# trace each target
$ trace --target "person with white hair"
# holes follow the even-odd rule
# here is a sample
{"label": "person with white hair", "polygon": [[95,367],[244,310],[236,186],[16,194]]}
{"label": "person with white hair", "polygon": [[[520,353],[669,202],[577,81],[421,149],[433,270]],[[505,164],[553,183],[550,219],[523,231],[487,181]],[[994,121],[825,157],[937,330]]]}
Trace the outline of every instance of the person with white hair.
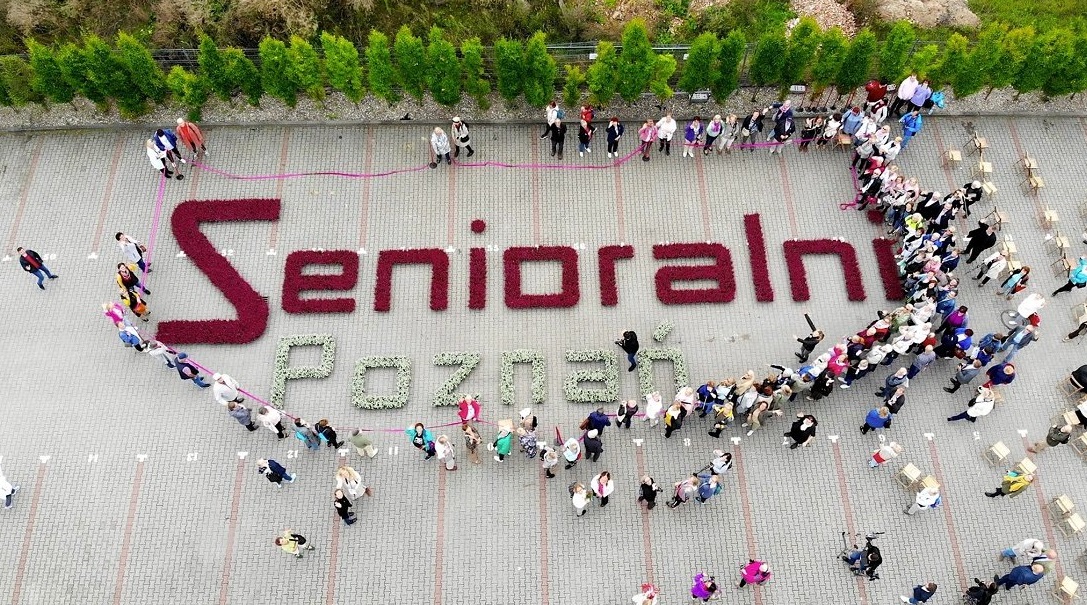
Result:
{"label": "person with white hair", "polygon": [[240,395],[238,382],[227,374],[215,373],[213,376],[213,395],[216,401],[225,407],[229,402],[242,403],[246,399]]}
{"label": "person with white hair", "polygon": [[198,154],[208,155],[205,143],[204,135],[197,124],[179,117],[176,121],[177,123],[176,134],[185,145],[191,150],[194,161]]}
{"label": "person with white hair", "polygon": [[152,139],[147,139],[145,143],[146,153],[152,166],[162,174],[167,179],[173,178],[174,175],[167,164],[167,156],[165,151],[157,148]]}
{"label": "person with white hair", "polygon": [[923,509],[933,509],[939,506],[941,500],[938,487],[929,486],[922,489],[917,493],[914,503],[905,509],[904,513],[911,516]]}
{"label": "person with white hair", "polygon": [[18,492],[20,488],[18,485],[14,485],[9,482],[0,470],[0,493],[4,498],[4,509],[10,509],[13,505],[14,497]]}
{"label": "person with white hair", "polygon": [[286,431],[282,424],[282,414],[269,406],[262,406],[257,414],[257,420],[261,425],[271,431],[276,433],[279,439],[284,439],[287,435]]}
{"label": "person with white hair", "polygon": [[1013,546],[1003,549],[999,555],[999,560],[1007,559],[1016,562],[1019,557],[1032,560],[1044,554],[1046,550],[1044,544],[1041,540],[1033,538],[1028,538]]}
{"label": "person with white hair", "polygon": [[433,154],[433,158],[431,164],[432,169],[438,165],[444,157],[447,165],[452,165],[450,141],[443,129],[439,127],[435,127],[430,138],[431,147]]}
{"label": "person with white hair", "polygon": [[564,468],[568,470],[575,466],[581,456],[581,445],[577,438],[571,437],[564,442],[563,447],[563,456],[566,461],[565,467]]}

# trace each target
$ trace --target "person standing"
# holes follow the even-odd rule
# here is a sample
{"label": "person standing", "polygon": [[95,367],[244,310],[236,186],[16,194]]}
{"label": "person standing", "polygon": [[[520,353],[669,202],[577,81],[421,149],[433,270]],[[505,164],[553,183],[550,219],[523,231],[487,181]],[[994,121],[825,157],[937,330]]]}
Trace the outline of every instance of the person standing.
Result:
{"label": "person standing", "polygon": [[932,96],[932,92],[929,80],[925,79],[914,89],[914,92],[910,99],[909,104],[910,110],[920,112],[921,109],[925,107],[926,102]]}
{"label": "person standing", "polygon": [[60,277],[52,273],[44,263],[40,255],[33,250],[18,247],[16,249],[22,269],[36,277],[37,281],[37,285],[41,290],[45,290],[44,281],[46,278],[53,279]]}
{"label": "person standing", "polygon": [[293,533],[292,529],[286,529],[282,536],[276,538],[274,542],[276,546],[278,546],[285,552],[299,558],[303,558],[303,552],[306,550],[315,550],[314,546],[308,543],[308,540],[302,535]]}
{"label": "person standing", "polygon": [[642,155],[642,161],[648,162],[650,159],[650,154],[654,142],[658,137],[658,129],[651,119],[645,122],[638,131],[639,140],[641,145]]}
{"label": "person standing", "polygon": [[18,492],[20,488],[18,485],[13,485],[7,480],[2,471],[0,471],[0,493],[4,498],[4,508],[8,509],[12,508],[15,496]]}
{"label": "person standing", "polygon": [[1008,259],[1002,251],[997,251],[983,260],[983,264],[979,268],[978,272],[973,278],[978,281],[979,287],[983,287],[991,280],[999,277],[1008,265]]}
{"label": "person standing", "polygon": [[1030,565],[1022,565],[1014,567],[1011,571],[1003,576],[994,575],[994,580],[997,586],[1004,586],[1006,591],[1016,586],[1027,586],[1037,582],[1044,576],[1044,567],[1038,563],[1034,563]]}
{"label": "person standing", "polygon": [[596,127],[584,119],[580,121],[578,135],[579,147],[578,145],[579,157],[583,157],[586,152],[591,153],[591,141],[595,133]]}
{"label": "person standing", "polygon": [[922,585],[916,585],[913,589],[912,596],[901,595],[900,600],[911,605],[917,605],[928,601],[936,591],[938,587],[936,583],[932,582]]}
{"label": "person standing", "polygon": [[968,588],[966,594],[968,598],[972,599],[971,603],[974,605],[990,605],[993,597],[998,593],[999,587],[995,582],[986,583],[978,578],[974,578],[975,585]]}
{"label": "person standing", "polygon": [[208,156],[203,133],[197,124],[182,118],[177,118],[177,135],[181,140],[192,152],[192,157],[194,161],[199,153]]}
{"label": "person standing", "polygon": [[995,365],[987,370],[986,374],[989,380],[983,385],[986,387],[1000,386],[1010,384],[1014,381],[1016,376],[1015,367],[1011,362],[1004,362]]}
{"label": "person standing", "polygon": [[358,519],[351,510],[353,503],[344,493],[340,488],[333,491],[333,504],[336,512],[346,525],[353,525]]}
{"label": "person standing", "polygon": [[257,430],[257,426],[252,420],[250,410],[243,405],[230,401],[227,405],[228,412],[232,418],[251,432]]}
{"label": "person standing", "polygon": [[583,442],[583,446],[586,458],[593,462],[598,461],[600,455],[603,451],[602,442],[599,438],[599,432],[595,429],[590,429],[585,435]]}
{"label": "person standing", "polygon": [[260,424],[271,431],[276,433],[278,438],[282,439],[287,436],[286,431],[281,421],[282,417],[280,412],[269,406],[262,406],[258,412],[257,418]]}
{"label": "person standing", "polygon": [[917,355],[908,370],[906,376],[909,379],[914,378],[933,363],[936,359],[937,355],[934,350],[933,346],[930,345],[925,347],[923,352]]}
{"label": "person standing", "polygon": [[1027,451],[1031,453],[1039,453],[1050,447],[1054,447],[1068,443],[1073,429],[1072,425],[1067,424],[1063,425],[1055,425],[1051,426],[1045,438],[1028,447]]}
{"label": "person standing", "polygon": [[764,118],[761,112],[757,108],[752,113],[744,118],[741,123],[741,129],[740,148],[748,147],[750,152],[754,153],[756,145],[758,132],[761,132]]}
{"label": "person standing", "polygon": [[447,471],[453,471],[457,470],[454,448],[453,444],[447,435],[440,435],[435,442],[435,448],[437,459],[444,462]]}
{"label": "person standing", "polygon": [[651,510],[655,507],[657,494],[663,492],[663,488],[657,485],[652,477],[648,475],[644,475],[641,479],[640,486],[640,494],[637,499],[638,502],[645,502],[648,510]]}
{"label": "person standing", "polygon": [[1055,290],[1050,296],[1053,297],[1062,292],[1068,292],[1075,288],[1082,288],[1087,286],[1087,256],[1080,256],[1076,266],[1070,270],[1068,276],[1066,284]]}
{"label": "person standing", "polygon": [[621,401],[617,410],[616,421],[616,428],[622,427],[629,430],[633,419],[638,412],[639,408],[636,400],[631,399],[629,400]]}
{"label": "person standing", "polygon": [[470,157],[475,154],[471,146],[471,141],[468,127],[466,123],[462,122],[459,117],[452,118],[451,133],[455,142],[455,148],[453,152],[454,159],[458,157],[462,147],[467,151],[466,157]]}
{"label": "person standing", "polygon": [[769,150],[769,154],[777,153],[781,154],[785,146],[791,138],[795,131],[795,126],[792,118],[787,117],[776,121],[771,136],[773,143]]}
{"label": "person standing", "polygon": [[973,263],[981,253],[993,247],[997,242],[997,238],[994,226],[979,221],[978,225],[979,226],[967,233],[966,239],[968,243],[962,254],[967,256],[966,262],[969,264]]}
{"label": "person standing", "polygon": [[968,384],[981,373],[983,366],[982,362],[977,359],[968,359],[959,363],[958,370],[955,375],[951,378],[949,387],[944,387],[943,390],[949,393],[954,393],[964,384]]}
{"label": "person standing", "polygon": [[275,460],[271,459],[261,459],[257,461],[257,470],[259,474],[263,475],[278,488],[282,488],[282,480],[292,484],[296,479],[298,475],[292,475],[288,473],[287,469]]}
{"label": "person standing", "polygon": [[477,465],[481,463],[477,449],[482,442],[482,438],[473,426],[467,422],[463,422],[461,428],[464,435],[465,443],[469,458],[472,463]]}
{"label": "person standing", "polygon": [[294,421],[294,431],[295,437],[305,445],[308,450],[319,450],[321,441],[317,434],[309,424],[303,418],[296,418]]}
{"label": "person standing", "polygon": [[343,465],[338,468],[335,474],[335,485],[337,490],[342,490],[346,488],[352,499],[357,499],[361,493],[364,493],[368,488],[362,484],[362,477],[355,469],[347,465]]}
{"label": "person standing", "polygon": [[883,387],[874,394],[878,397],[884,397],[895,390],[899,387],[908,388],[909,385],[908,368],[903,367],[898,369],[892,374],[885,379],[885,383]]}
{"label": "person standing", "polygon": [[176,366],[179,376],[182,380],[191,380],[197,386],[201,388],[208,388],[213,385],[207,383],[201,375],[198,369],[191,363],[187,361],[188,357],[187,353],[183,352],[178,352],[175,359]]}
{"label": "person standing", "polygon": [[570,492],[572,504],[575,509],[575,515],[579,517],[583,516],[587,511],[587,507],[591,499],[591,495],[580,482],[576,482],[570,486]]}
{"label": "person standing", "polygon": [[[157,148],[152,139],[147,139],[145,143],[146,153],[149,160],[152,166],[161,173],[164,178],[171,179],[174,175],[167,163],[167,156],[165,152]],[[183,177],[180,173],[177,176],[179,180]]]}
{"label": "person standing", "polygon": [[568,470],[574,467],[581,456],[581,446],[578,439],[571,437],[564,442],[563,447],[563,458],[567,461],[564,468]]}
{"label": "person standing", "polygon": [[405,433],[411,440],[412,445],[421,451],[425,453],[424,460],[428,460],[436,455],[433,434],[421,423],[416,423],[413,427],[406,429]]}
{"label": "person standing", "polygon": [[892,441],[881,444],[879,448],[873,451],[869,459],[869,463],[870,468],[876,468],[881,466],[890,460],[900,455],[903,450],[902,446]]}
{"label": "person standing", "polygon": [[608,158],[619,157],[618,148],[619,141],[625,131],[625,127],[620,122],[618,117],[612,116],[606,128],[607,154]]}
{"label": "person standing", "polygon": [[118,232],[115,236],[122,254],[127,264],[133,264],[137,266],[141,272],[151,272],[150,263],[145,262],[143,254],[148,250],[144,245],[122,232]]}
{"label": "person standing", "polygon": [[644,418],[644,421],[648,422],[650,427],[655,427],[659,422],[663,408],[663,402],[662,397],[658,391],[646,395],[647,406]]}
{"label": "person standing", "polygon": [[990,492],[985,492],[986,496],[992,498],[1007,496],[1015,497],[1025,492],[1036,477],[1032,474],[1022,474],[1014,469],[1006,473],[999,487]]}
{"label": "person standing", "polygon": [[451,165],[452,163],[450,142],[448,137],[444,130],[439,127],[435,127],[430,138],[430,142],[433,155],[433,159],[430,166],[434,168],[444,159],[447,165]]}
{"label": "person standing", "polygon": [[545,128],[539,138],[542,140],[548,138],[551,132],[551,127],[559,118],[562,111],[557,105],[557,102],[551,101],[545,109]]}
{"label": "person standing", "polygon": [[504,461],[505,457],[510,454],[512,442],[512,422],[499,422],[499,431],[497,437],[491,445],[491,449],[495,450],[494,460],[500,462]]}
{"label": "person standing", "polygon": [[919,111],[915,109],[908,114],[904,116],[899,120],[903,127],[902,141],[899,149],[904,151],[911,139],[919,133],[922,127],[923,120]]}
{"label": "person standing", "polygon": [[[788,432],[784,433],[783,445],[787,445],[792,449],[796,449],[801,446],[808,447],[813,443],[817,428],[818,423],[814,416],[807,414],[799,413]],[[793,444],[788,444],[791,439]]]}
{"label": "person standing", "polygon": [[567,133],[567,127],[560,119],[556,119],[549,127],[549,133],[551,144],[551,157],[557,156],[558,160],[563,160],[563,150]]}
{"label": "person standing", "polygon": [[552,469],[558,464],[559,460],[558,452],[549,444],[545,444],[541,451],[542,468],[543,468],[545,477],[549,479],[556,477]]}
{"label": "person standing", "polygon": [[528,428],[520,426],[515,431],[518,437],[518,442],[521,450],[528,459],[535,459],[538,455],[539,447],[536,434],[534,429]]}
{"label": "person standing", "polygon": [[[671,143],[678,126],[671,111],[669,111],[653,125],[659,145],[658,152],[663,151],[666,156],[670,156]],[[650,120],[649,124],[653,124]]]}
{"label": "person standing", "polygon": [[937,487],[925,487],[916,493],[915,501],[908,507],[904,511],[904,513],[911,516],[923,509],[934,509],[939,506],[941,502],[941,498]]}
{"label": "person standing", "polygon": [[801,363],[806,363],[810,355],[824,338],[824,333],[820,330],[813,330],[809,335],[803,338],[799,338],[794,335],[792,336],[801,345],[800,352],[793,353]]}
{"label": "person standing", "polygon": [[629,364],[628,372],[633,371],[637,366],[637,360],[636,356],[640,348],[640,346],[637,335],[634,331],[628,330],[623,333],[620,339],[615,341],[615,344],[619,346],[626,353]]}
{"label": "person standing", "polygon": [[713,576],[709,576],[703,572],[700,572],[694,576],[691,591],[692,601],[696,601],[700,600],[706,602],[714,598],[718,591],[718,587]]}
{"label": "person standing", "polygon": [[1003,361],[1005,363],[1011,362],[1019,351],[1038,339],[1037,330],[1036,326],[1030,324],[1026,324],[1018,327],[1009,334],[1007,338],[1001,346],[999,351],[1008,351]]}
{"label": "person standing", "polygon": [[240,395],[238,382],[228,375],[217,373],[213,374],[213,395],[216,401],[225,407],[229,402],[242,403],[246,400]]}
{"label": "person standing", "polygon": [[169,129],[158,129],[153,137],[154,143],[158,150],[164,152],[167,158],[176,164],[178,162],[184,164],[188,161],[181,157],[177,150],[177,136]]}
{"label": "person standing", "polygon": [[864,424],[861,425],[860,430],[861,434],[866,434],[871,431],[890,427],[893,417],[889,410],[885,405],[878,408],[874,408],[867,413]]}
{"label": "person standing", "polygon": [[318,437],[327,443],[328,447],[337,448],[343,447],[344,443],[338,440],[337,434],[335,430],[330,424],[328,419],[320,419],[314,427]]}
{"label": "person standing", "polygon": [[591,480],[590,485],[593,492],[599,499],[601,508],[608,504],[609,498],[614,490],[614,483],[611,479],[610,471],[603,471],[597,475]]}
{"label": "person standing", "polygon": [[742,588],[748,584],[762,585],[770,579],[772,574],[768,564],[762,560],[749,559],[748,563],[740,568],[741,578],[735,585],[736,588]]}
{"label": "person standing", "polygon": [[976,423],[977,419],[991,413],[995,406],[995,396],[991,389],[984,386],[980,386],[977,391],[977,395],[967,402],[967,409],[959,414],[947,418],[947,421],[968,420],[973,423]]}
{"label": "person standing", "polygon": [[117,268],[118,269],[115,280],[123,295],[124,292],[136,293],[138,289],[146,295],[150,295],[150,291],[141,282],[137,273],[135,266],[124,263],[118,263]]}
{"label": "person standing", "polygon": [[716,114],[706,126],[705,131],[705,145],[703,149],[703,156],[708,155],[719,137],[725,132],[725,125],[720,114]]}
{"label": "person standing", "polygon": [[705,472],[698,475],[700,482],[696,494],[695,499],[699,504],[703,504],[713,497],[719,494],[723,489],[720,483],[720,476],[709,472]]}
{"label": "person standing", "polygon": [[701,482],[697,475],[692,474],[691,476],[681,481],[674,484],[674,491],[672,500],[667,503],[667,506],[674,509],[683,503],[686,503],[690,498],[698,493],[698,488]]}
{"label": "person standing", "polygon": [[695,158],[695,150],[701,143],[704,133],[704,129],[699,116],[695,116],[686,127],[684,135],[684,142],[683,157]]}
{"label": "person standing", "polygon": [[1008,559],[1014,564],[1018,558],[1023,558],[1032,560],[1045,554],[1045,547],[1043,541],[1033,538],[1028,538],[1013,546],[1003,549],[998,557],[998,560]]}
{"label": "person standing", "polygon": [[359,429],[354,429],[351,434],[348,440],[354,447],[357,453],[361,457],[371,459],[377,455],[377,451],[371,438]]}
{"label": "person standing", "polygon": [[899,86],[896,92],[896,97],[890,108],[890,113],[896,118],[901,115],[901,109],[908,106],[910,101],[919,85],[917,74],[912,73],[905,78]]}
{"label": "person standing", "polygon": [[687,413],[685,408],[680,401],[675,401],[664,414],[665,434],[665,438],[670,438],[673,432],[682,428],[683,421]]}
{"label": "person standing", "polygon": [[1006,300],[1010,300],[1014,295],[1024,290],[1029,282],[1031,270],[1029,266],[1021,266],[1011,271],[1001,284],[999,294],[1004,296]]}

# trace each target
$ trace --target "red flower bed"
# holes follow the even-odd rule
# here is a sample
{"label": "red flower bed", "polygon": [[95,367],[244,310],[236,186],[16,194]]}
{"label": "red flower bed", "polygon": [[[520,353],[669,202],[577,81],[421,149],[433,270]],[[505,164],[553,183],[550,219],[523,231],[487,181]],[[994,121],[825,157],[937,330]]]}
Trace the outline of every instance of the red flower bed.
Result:
{"label": "red flower bed", "polygon": [[[731,302],[735,297],[736,287],[730,251],[722,245],[714,243],[680,243],[674,244],[654,245],[653,250],[654,259],[660,260],[675,259],[712,259],[714,264],[686,265],[668,265],[660,267],[655,276],[656,297],[663,303],[669,305]],[[717,282],[717,286],[712,288],[686,289],[676,289],[673,284],[678,281],[699,281],[706,280]]]}
{"label": "red flower bed", "polygon": [[849,243],[837,240],[823,239],[819,240],[792,240],[784,242],[783,246],[790,279],[793,301],[806,301],[810,299],[810,292],[806,272],[802,256],[812,254],[834,254],[838,255],[842,265],[848,299],[852,301],[862,301],[866,299],[860,269],[855,250]]}
{"label": "red flower bed", "polygon": [[875,254],[887,301],[901,301],[905,295],[895,256],[895,249],[899,244],[896,240],[879,238],[872,241],[873,250]]}
{"label": "red flower bed", "polygon": [[749,214],[744,216],[745,233],[749,249],[750,263],[756,296],[756,300],[760,302],[771,302],[775,299],[768,266],[767,254],[764,235],[759,214]]}
{"label": "red flower bed", "polygon": [[474,219],[471,223],[471,229],[474,233],[478,234],[483,232],[486,228],[486,222],[481,219]]}
{"label": "red flower bed", "polygon": [[[355,310],[356,302],[354,298],[304,299],[300,295],[305,291],[348,291],[354,288],[358,280],[359,260],[357,253],[346,250],[324,251],[312,251],[305,250],[292,252],[286,259],[282,296],[282,309],[288,313],[350,313]],[[304,268],[309,265],[338,265],[342,271],[338,274],[304,274]]]}
{"label": "red flower bed", "polygon": [[172,320],[159,323],[156,338],[174,345],[203,343],[214,344],[243,344],[251,342],[263,335],[268,324],[269,308],[267,301],[247,283],[225,257],[221,255],[200,229],[202,223],[220,222],[277,221],[280,214],[280,199],[232,199],[228,200],[191,200],[183,202],[174,209],[171,220],[172,232],[181,249],[196,266],[236,309],[238,319],[186,320]]}
{"label": "red flower bed", "polygon": [[469,309],[476,310],[483,310],[486,306],[487,280],[487,265],[486,250],[483,248],[470,248],[469,277]]}
{"label": "red flower bed", "polygon": [[616,261],[620,259],[629,259],[634,257],[634,247],[630,245],[612,245],[599,248],[598,253],[598,271],[600,282],[600,297],[602,306],[616,306],[619,301],[619,296],[616,273]]}
{"label": "red flower bed", "polygon": [[[563,308],[576,306],[580,298],[578,264],[578,254],[573,248],[560,246],[550,247],[514,247],[506,249],[503,255],[505,305],[511,309],[550,308]],[[561,291],[553,294],[525,294],[522,290],[521,266],[522,262],[560,262],[562,266]]]}
{"label": "red flower bed", "polygon": [[436,311],[444,310],[448,307],[449,257],[443,250],[435,248],[428,249],[392,250],[383,250],[379,253],[375,289],[374,311],[387,312],[391,309],[392,281],[393,266],[400,264],[431,264],[430,309]]}

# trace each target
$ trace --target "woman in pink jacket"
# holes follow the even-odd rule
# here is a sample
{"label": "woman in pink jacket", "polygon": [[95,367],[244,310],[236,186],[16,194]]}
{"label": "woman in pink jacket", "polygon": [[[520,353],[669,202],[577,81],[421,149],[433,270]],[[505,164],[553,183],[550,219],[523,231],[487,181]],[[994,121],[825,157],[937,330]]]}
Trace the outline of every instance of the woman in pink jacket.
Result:
{"label": "woman in pink jacket", "polygon": [[197,156],[198,152],[206,156],[207,153],[204,136],[198,125],[183,118],[178,118],[176,132],[181,141],[191,150],[194,160]]}
{"label": "woman in pink jacket", "polygon": [[759,560],[749,559],[749,563],[741,568],[741,580],[735,584],[735,588],[741,588],[750,583],[760,585],[764,583],[770,579],[771,573],[768,564]]}
{"label": "woman in pink jacket", "polygon": [[657,128],[652,120],[647,120],[639,130],[639,137],[643,150],[642,161],[649,161],[650,157],[650,152],[653,144],[657,138]]}

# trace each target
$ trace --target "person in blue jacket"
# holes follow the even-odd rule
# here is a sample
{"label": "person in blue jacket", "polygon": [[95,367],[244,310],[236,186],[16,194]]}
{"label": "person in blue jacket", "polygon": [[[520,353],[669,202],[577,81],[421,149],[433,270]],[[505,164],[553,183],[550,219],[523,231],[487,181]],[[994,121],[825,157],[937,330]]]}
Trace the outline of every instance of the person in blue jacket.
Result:
{"label": "person in blue jacket", "polygon": [[176,164],[177,162],[184,163],[188,162],[181,157],[179,153],[176,149],[177,145],[177,138],[171,129],[158,129],[153,139],[156,147],[161,151],[165,152],[166,156]]}
{"label": "person in blue jacket", "polygon": [[888,407],[883,406],[879,408],[874,408],[867,413],[864,424],[860,428],[861,434],[866,434],[872,430],[890,427],[893,416]]}
{"label": "person in blue jacket", "polygon": [[1069,274],[1067,283],[1054,291],[1051,295],[1053,297],[1062,292],[1068,292],[1075,288],[1083,288],[1087,283],[1087,256],[1080,256],[1077,266],[1072,269]]}
{"label": "person in blue jacket", "polygon": [[1003,576],[993,575],[998,587],[1002,585],[1008,590],[1015,586],[1026,586],[1038,582],[1044,575],[1044,567],[1038,563],[1034,563],[1028,566],[1026,565],[1020,565],[1015,567],[1008,573]]}
{"label": "person in blue jacket", "polygon": [[587,420],[590,430],[595,429],[601,434],[603,433],[604,427],[613,425],[611,421],[608,417],[603,407],[601,407],[589,415]]}
{"label": "person in blue jacket", "polygon": [[417,423],[413,426],[405,430],[405,434],[410,438],[413,446],[425,453],[424,460],[428,460],[436,455],[436,451],[434,443],[435,439],[432,433],[421,423]]}
{"label": "person in blue jacket", "polygon": [[923,121],[919,110],[916,109],[899,119],[903,126],[903,133],[901,147],[902,151],[906,148],[911,138],[921,131]]}

